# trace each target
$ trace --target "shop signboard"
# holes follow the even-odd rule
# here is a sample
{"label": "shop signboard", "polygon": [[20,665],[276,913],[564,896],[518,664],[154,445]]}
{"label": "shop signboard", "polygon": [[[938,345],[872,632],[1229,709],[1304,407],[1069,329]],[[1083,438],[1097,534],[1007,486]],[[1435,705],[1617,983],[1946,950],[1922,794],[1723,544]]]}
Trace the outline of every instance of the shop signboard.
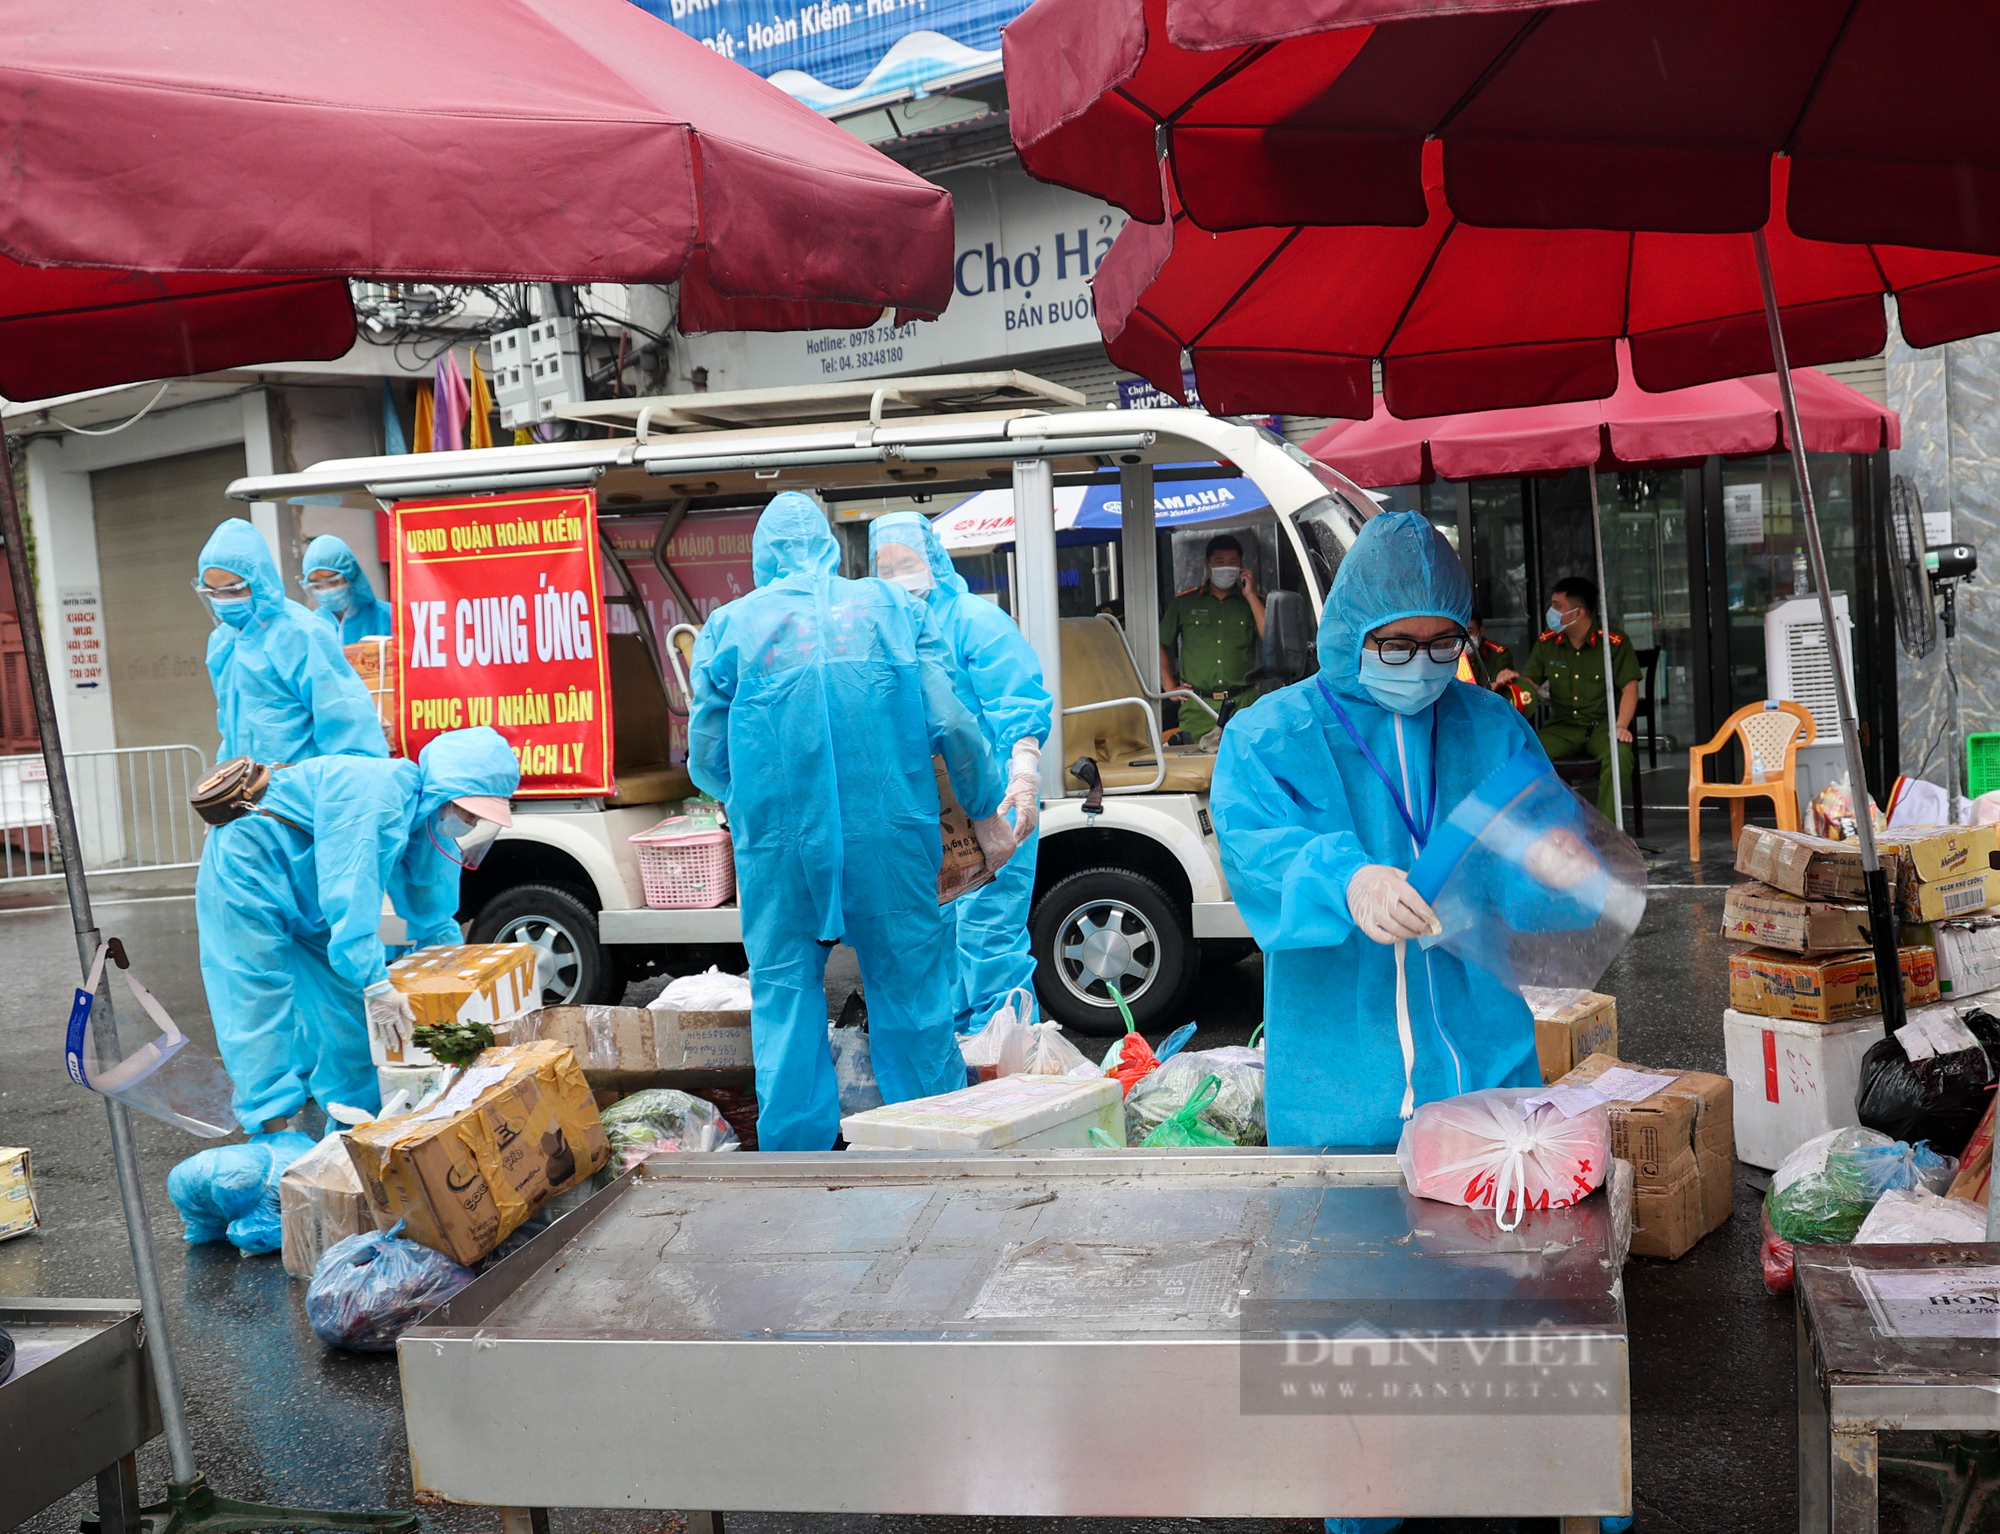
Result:
{"label": "shop signboard", "polygon": [[1000,29],[1026,8],[1028,0],[730,0],[635,0],[641,7],[820,111],[836,111],[850,104],[916,88],[931,80],[1001,70]]}
{"label": "shop signboard", "polygon": [[591,797],[611,792],[611,703],[602,636],[604,611],[593,490],[549,490],[466,498],[400,502],[394,512],[395,622],[399,754],[414,758],[439,732],[482,724],[499,729],[522,762],[520,797]]}
{"label": "shop signboard", "polygon": [[[657,516],[609,518],[603,523],[604,537],[632,580],[663,656],[669,630],[681,622],[699,628],[714,610],[753,589],[752,543],[757,512],[693,516],[682,521],[671,536],[663,556],[695,607],[695,613],[684,613],[654,561],[653,552],[663,520]],[[605,620],[611,633],[636,633],[638,621],[628,606],[612,605]],[[686,759],[686,719],[676,714],[670,724],[672,760]],[[614,573],[606,572],[605,589],[623,595]]]}
{"label": "shop signboard", "polygon": [[953,295],[940,319],[839,330],[689,336],[684,342],[688,366],[705,368],[710,391],[805,385],[848,379],[958,371],[967,363],[1102,344],[1089,282],[1127,218],[1123,212],[1084,195],[1035,181],[1012,165],[946,174],[936,178],[953,193],[956,223]]}

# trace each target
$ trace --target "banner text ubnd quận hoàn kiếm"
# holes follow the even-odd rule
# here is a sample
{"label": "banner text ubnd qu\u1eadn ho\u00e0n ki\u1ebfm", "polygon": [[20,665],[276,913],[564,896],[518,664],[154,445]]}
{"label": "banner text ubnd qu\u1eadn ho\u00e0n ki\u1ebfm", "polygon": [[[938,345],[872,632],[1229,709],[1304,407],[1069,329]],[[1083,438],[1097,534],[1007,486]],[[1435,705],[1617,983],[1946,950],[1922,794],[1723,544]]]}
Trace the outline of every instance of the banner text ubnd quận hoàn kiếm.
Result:
{"label": "banner text ubnd qu\u1eadn ho\u00e0n ki\u1ebfm", "polygon": [[554,490],[400,503],[394,510],[399,752],[414,759],[428,741],[447,730],[485,724],[498,729],[521,758],[521,797],[595,796],[613,792],[612,711],[603,638],[603,606],[594,491]]}
{"label": "banner text ubnd qu\u1eadn ho\u00e0n ki\u1ebfm", "polygon": [[1029,0],[813,0],[634,0],[640,7],[760,75],[816,110],[831,111],[853,102],[918,87],[933,79],[1000,67],[1000,27],[1025,10]]}

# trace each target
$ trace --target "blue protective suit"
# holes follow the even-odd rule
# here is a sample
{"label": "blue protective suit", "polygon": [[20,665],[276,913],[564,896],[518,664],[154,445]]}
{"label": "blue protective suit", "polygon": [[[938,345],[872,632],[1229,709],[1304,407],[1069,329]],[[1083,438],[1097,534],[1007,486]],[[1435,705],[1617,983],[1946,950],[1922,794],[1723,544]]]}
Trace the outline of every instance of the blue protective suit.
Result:
{"label": "blue protective suit", "polygon": [[342,754],[381,758],[389,754],[373,700],[346,657],[332,628],[284,596],[281,576],[263,538],[247,520],[231,518],[219,524],[199,555],[196,577],[211,567],[228,570],[250,583],[254,613],[242,629],[220,624],[210,636],[206,661],[216,697],[221,759],[247,755],[264,764],[303,762],[316,757]]}
{"label": "blue protective suit", "polygon": [[354,756],[325,756],[276,771],[258,812],[213,830],[197,877],[197,918],[203,979],[223,1061],[234,1084],[234,1112],[247,1130],[298,1111],[306,1099],[372,1109],[380,1105],[360,995],[388,975],[379,930],[385,893],[417,946],[462,942],[456,918],[461,869],[430,834],[433,815],[448,800],[468,796],[511,797],[519,781],[518,759],[499,732],[484,726],[440,734],[414,762]]}
{"label": "blue protective suit", "polygon": [[[1040,744],[1050,734],[1052,705],[1037,656],[1011,617],[993,603],[972,595],[927,519],[916,513],[895,513],[870,523],[871,569],[883,543],[900,543],[925,556],[935,584],[923,598],[955,665],[957,690],[1004,770],[1014,742],[1026,737]],[[953,984],[954,1026],[960,1034],[981,1028],[1015,988],[1033,989],[1035,966],[1027,926],[1036,873],[1038,829],[1024,841],[992,882],[958,898],[945,908],[947,924],[954,928],[957,960]]]}
{"label": "blue protective suit", "polygon": [[348,605],[343,612],[329,607],[314,607],[316,615],[333,625],[343,646],[369,637],[393,634],[392,612],[387,605],[378,600],[361,563],[344,540],[328,533],[314,538],[305,551],[302,568],[307,575],[326,568],[342,576],[348,583]]}
{"label": "blue protective suit", "polygon": [[760,1145],[773,1150],[827,1150],[838,1136],[839,1104],[827,1033],[823,969],[830,945],[843,939],[857,950],[867,996],[874,1069],[887,1103],[962,1087],[965,1071],[950,1024],[951,953],[935,887],[941,848],[932,755],[942,755],[959,802],[977,819],[992,815],[1004,790],[1000,767],[954,688],[950,656],[924,607],[887,582],[838,578],[838,547],[822,511],[803,494],[776,496],[759,519],[753,541],[754,591],[718,609],[702,628],[693,657],[688,766],[695,783],[725,803],[734,840],[745,945],[750,960]]}
{"label": "blue protective suit", "polygon": [[1520,996],[1441,949],[1375,943],[1354,925],[1345,899],[1349,880],[1364,863],[1411,868],[1418,846],[1384,781],[1338,720],[1335,702],[1402,793],[1419,827],[1442,822],[1453,806],[1518,749],[1540,750],[1530,725],[1500,696],[1456,681],[1423,713],[1403,717],[1374,704],[1358,681],[1362,642],[1370,631],[1404,616],[1445,615],[1465,623],[1471,607],[1469,584],[1455,552],[1421,515],[1400,512],[1371,518],[1339,566],[1318,632],[1319,675],[1286,687],[1235,718],[1223,737],[1212,797],[1224,865],[1236,902],[1266,958],[1267,1114],[1272,1145],[1384,1146],[1399,1139],[1406,1078],[1397,1001],[1398,946],[1403,948],[1412,1052],[1409,1078],[1417,1104],[1483,1088],[1539,1083],[1532,1020]]}

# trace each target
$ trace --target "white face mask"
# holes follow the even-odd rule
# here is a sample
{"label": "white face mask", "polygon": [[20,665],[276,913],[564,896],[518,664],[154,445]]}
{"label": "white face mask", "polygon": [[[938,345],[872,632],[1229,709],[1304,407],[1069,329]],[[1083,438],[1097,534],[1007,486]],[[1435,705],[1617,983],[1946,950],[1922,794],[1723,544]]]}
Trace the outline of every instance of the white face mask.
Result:
{"label": "white face mask", "polygon": [[1240,566],[1210,566],[1209,576],[1212,583],[1217,589],[1226,591],[1234,587],[1240,579],[1242,572]]}
{"label": "white face mask", "polygon": [[931,572],[927,570],[908,572],[888,577],[891,581],[918,596],[923,596],[933,588],[934,582]]}

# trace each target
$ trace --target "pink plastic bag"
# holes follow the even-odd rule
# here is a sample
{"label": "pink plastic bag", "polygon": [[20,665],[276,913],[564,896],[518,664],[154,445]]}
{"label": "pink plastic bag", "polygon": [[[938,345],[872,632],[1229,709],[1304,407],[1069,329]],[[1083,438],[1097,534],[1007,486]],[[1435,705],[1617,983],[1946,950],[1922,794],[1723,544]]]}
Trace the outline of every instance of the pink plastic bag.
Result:
{"label": "pink plastic bag", "polygon": [[1567,1117],[1557,1105],[1547,1102],[1523,1109],[1522,1100],[1546,1096],[1546,1088],[1488,1089],[1423,1105],[1405,1126],[1396,1152],[1407,1186],[1416,1196],[1477,1208],[1494,1209],[1501,1230],[1515,1229],[1526,1210],[1560,1208],[1577,1203],[1602,1184],[1611,1164],[1608,1109],[1593,1105]]}

